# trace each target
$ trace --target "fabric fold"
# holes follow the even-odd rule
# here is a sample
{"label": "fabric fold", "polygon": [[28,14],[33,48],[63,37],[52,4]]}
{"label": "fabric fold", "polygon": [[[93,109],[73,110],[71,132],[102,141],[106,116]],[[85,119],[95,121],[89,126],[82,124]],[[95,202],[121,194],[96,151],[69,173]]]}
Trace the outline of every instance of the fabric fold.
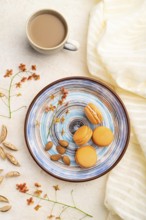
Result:
{"label": "fabric fold", "polygon": [[123,219],[126,220],[146,220],[146,164],[146,112],[146,62],[145,64],[146,56],[146,1],[142,0],[127,1],[125,0],[105,0],[99,2],[94,8],[91,13],[89,26],[87,48],[87,59],[89,72],[96,77],[112,85],[114,89],[119,95],[123,101],[128,111],[133,132],[131,136],[130,144],[124,157],[116,167],[110,172],[107,183],[106,189],[105,204],[110,212],[107,220]]}

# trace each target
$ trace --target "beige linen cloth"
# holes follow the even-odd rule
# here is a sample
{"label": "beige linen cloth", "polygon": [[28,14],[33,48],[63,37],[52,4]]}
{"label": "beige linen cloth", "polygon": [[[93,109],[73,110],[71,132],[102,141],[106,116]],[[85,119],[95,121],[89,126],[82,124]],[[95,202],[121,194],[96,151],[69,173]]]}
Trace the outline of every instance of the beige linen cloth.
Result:
{"label": "beige linen cloth", "polygon": [[109,83],[119,95],[125,104],[130,116],[132,130],[130,143],[127,151],[124,157],[116,167],[110,172],[106,186],[105,205],[108,208],[109,212],[108,220],[122,219],[127,220],[146,220],[146,0],[104,0],[98,2],[91,13],[89,26],[87,50],[87,55],[88,67],[91,74],[104,81]]}

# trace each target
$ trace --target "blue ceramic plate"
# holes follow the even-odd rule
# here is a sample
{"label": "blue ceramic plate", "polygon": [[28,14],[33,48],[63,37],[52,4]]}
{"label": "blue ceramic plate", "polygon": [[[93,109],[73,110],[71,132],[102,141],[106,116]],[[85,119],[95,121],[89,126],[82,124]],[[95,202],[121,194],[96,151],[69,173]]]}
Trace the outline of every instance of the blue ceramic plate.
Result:
{"label": "blue ceramic plate", "polygon": [[[130,129],[128,116],[125,108],[122,102],[115,92],[110,89],[107,85],[89,78],[77,77],[65,78],[52,83],[39,92],[32,102],[28,110],[25,122],[25,137],[28,148],[31,154],[38,165],[48,173],[63,180],[79,182],[91,180],[99,177],[111,170],[120,160],[124,154],[128,144],[129,140]],[[84,113],[84,107],[90,102],[94,104],[101,110],[104,119],[101,125],[105,126],[111,129],[114,134],[114,141],[107,147],[100,147],[96,145],[90,140],[89,144],[95,147],[98,157],[97,163],[94,167],[87,169],[80,168],[76,163],[74,157],[77,147],[72,138],[75,131],[82,125],[89,125],[93,130],[96,126],[89,122]],[[70,166],[65,165],[61,160],[54,162],[50,159],[50,155],[57,154],[56,147],[60,139],[66,140],[70,143],[66,153],[70,158],[71,162]],[[44,150],[45,146],[48,141],[52,141],[54,144],[53,148],[47,152]],[[64,97],[63,103],[58,100],[62,99],[62,87],[69,92]]]}

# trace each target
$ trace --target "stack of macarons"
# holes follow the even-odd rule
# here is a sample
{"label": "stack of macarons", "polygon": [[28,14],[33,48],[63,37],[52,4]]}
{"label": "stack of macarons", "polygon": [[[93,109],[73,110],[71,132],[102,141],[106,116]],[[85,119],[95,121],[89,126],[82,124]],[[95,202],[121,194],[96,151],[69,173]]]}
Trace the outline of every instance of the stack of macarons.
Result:
{"label": "stack of macarons", "polygon": [[[88,168],[92,167],[96,164],[97,160],[97,155],[96,151],[94,147],[89,145],[86,145],[86,144],[92,137],[93,142],[100,147],[104,147],[110,145],[110,144],[113,140],[114,136],[111,130],[108,128],[104,126],[99,126],[97,127],[93,130],[93,132],[91,128],[85,125],[81,127],[74,133],[73,139],[74,141],[79,147],[76,152],[75,157],[76,162],[80,167],[84,168]],[[103,118],[102,114],[98,108],[92,103],[90,103],[84,108],[85,114],[89,121],[93,124],[101,124],[103,120]]]}

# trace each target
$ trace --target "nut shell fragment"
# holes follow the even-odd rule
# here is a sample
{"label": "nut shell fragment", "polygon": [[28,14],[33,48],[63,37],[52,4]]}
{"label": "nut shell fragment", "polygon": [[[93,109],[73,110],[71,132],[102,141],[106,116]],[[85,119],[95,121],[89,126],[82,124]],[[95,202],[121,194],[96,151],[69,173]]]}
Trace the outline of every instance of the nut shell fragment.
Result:
{"label": "nut shell fragment", "polygon": [[3,148],[3,147],[0,146],[0,157],[4,160],[6,158],[6,154]]}
{"label": "nut shell fragment", "polygon": [[2,125],[2,127],[0,135],[0,143],[1,143],[6,139],[7,135],[7,127],[4,125]]}
{"label": "nut shell fragment", "polygon": [[6,153],[6,156],[9,161],[16,166],[20,166],[20,164],[19,163],[13,155],[9,153]]}
{"label": "nut shell fragment", "polygon": [[4,202],[9,203],[9,200],[5,197],[1,195],[0,196],[0,202]]}
{"label": "nut shell fragment", "polygon": [[3,182],[4,176],[0,176],[0,184]]}
{"label": "nut shell fragment", "polygon": [[6,176],[7,177],[16,177],[20,176],[20,173],[17,171],[11,171],[7,173]]}
{"label": "nut shell fragment", "polygon": [[11,206],[9,205],[5,206],[4,206],[0,208],[0,212],[6,212],[10,210],[11,208]]}
{"label": "nut shell fragment", "polygon": [[17,147],[12,144],[8,142],[3,142],[3,145],[7,148],[11,150],[16,151],[19,149],[15,148]]}

